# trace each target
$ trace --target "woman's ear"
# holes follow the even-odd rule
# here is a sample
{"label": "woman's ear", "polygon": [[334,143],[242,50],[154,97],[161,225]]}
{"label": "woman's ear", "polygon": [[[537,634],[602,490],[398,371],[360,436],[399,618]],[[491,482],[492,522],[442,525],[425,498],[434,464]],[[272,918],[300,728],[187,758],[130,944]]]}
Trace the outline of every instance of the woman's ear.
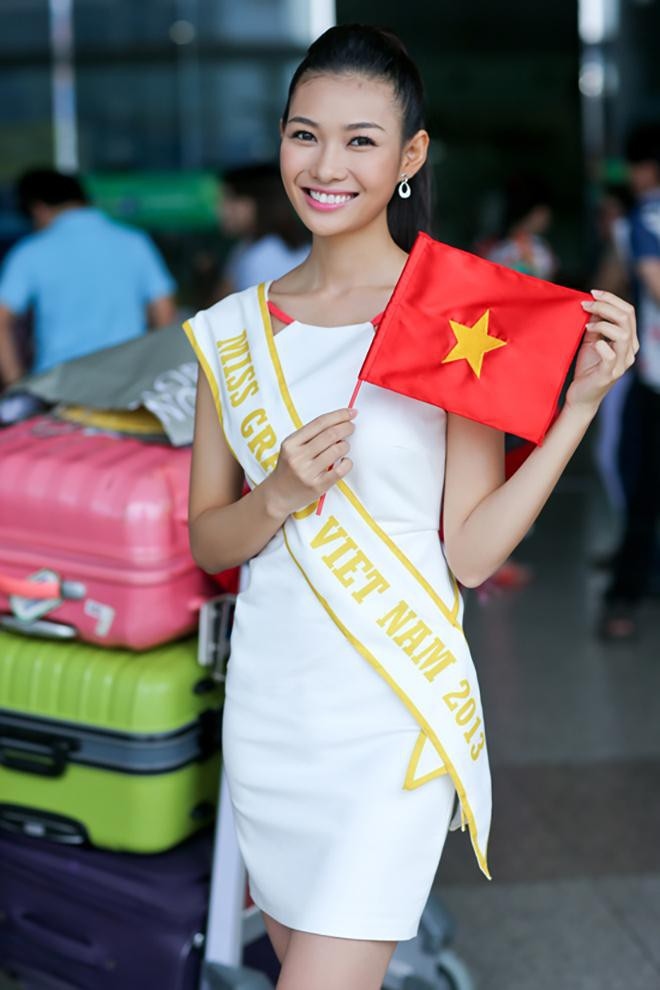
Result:
{"label": "woman's ear", "polygon": [[403,152],[400,171],[411,179],[423,166],[427,159],[430,140],[427,130],[420,129],[406,143]]}

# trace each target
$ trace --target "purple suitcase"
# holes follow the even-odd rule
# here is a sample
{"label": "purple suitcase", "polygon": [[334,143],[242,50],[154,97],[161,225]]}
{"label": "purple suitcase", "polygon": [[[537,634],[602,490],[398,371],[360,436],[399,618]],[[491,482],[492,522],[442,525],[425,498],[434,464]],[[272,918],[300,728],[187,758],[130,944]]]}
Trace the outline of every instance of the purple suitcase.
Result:
{"label": "purple suitcase", "polygon": [[[12,966],[8,974],[12,982],[5,984],[0,977],[0,990],[78,990],[77,986],[70,982],[65,982],[42,973],[30,966]],[[3,971],[3,964],[0,958],[0,975]]]}
{"label": "purple suitcase", "polygon": [[205,929],[212,853],[212,837],[207,830],[169,852],[150,856],[112,853],[86,848],[72,848],[18,835],[0,834],[0,970],[20,975],[29,990],[61,986],[83,990],[197,990],[202,959],[203,934]]}

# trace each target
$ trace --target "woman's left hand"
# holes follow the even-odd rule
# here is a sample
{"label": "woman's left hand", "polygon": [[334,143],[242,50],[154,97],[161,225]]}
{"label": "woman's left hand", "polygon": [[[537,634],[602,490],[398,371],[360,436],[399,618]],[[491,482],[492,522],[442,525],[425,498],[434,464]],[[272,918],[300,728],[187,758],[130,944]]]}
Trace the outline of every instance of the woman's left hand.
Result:
{"label": "woman's left hand", "polygon": [[594,301],[586,301],[581,304],[590,317],[582,344],[578,353],[573,380],[567,392],[566,403],[572,406],[586,407],[595,411],[606,393],[634,362],[639,346],[636,328],[635,311],[632,305],[610,292],[601,290],[592,290]]}

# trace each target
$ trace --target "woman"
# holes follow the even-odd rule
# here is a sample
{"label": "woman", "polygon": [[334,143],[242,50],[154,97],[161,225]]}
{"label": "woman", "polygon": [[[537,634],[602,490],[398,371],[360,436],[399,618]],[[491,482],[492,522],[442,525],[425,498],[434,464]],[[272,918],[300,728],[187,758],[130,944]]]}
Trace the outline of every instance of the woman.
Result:
{"label": "woman", "polygon": [[240,240],[233,249],[226,264],[216,298],[247,288],[259,280],[275,279],[285,274],[302,262],[308,255],[310,246],[307,232],[293,212],[282,187],[279,169],[276,164],[262,163],[237,167],[225,172],[222,181],[223,194],[220,206],[220,220],[224,234]]}
{"label": "woman", "polygon": [[[209,573],[249,560],[248,580],[237,604],[223,724],[224,763],[251,889],[282,965],[278,990],[377,990],[398,940],[414,937],[436,870],[448,827],[464,817],[484,873],[490,790],[477,686],[460,626],[460,602],[452,572],[465,586],[477,586],[507,558],[537,516],[612,383],[632,361],[636,345],[633,308],[607,293],[586,305],[593,315],[563,411],[540,446],[505,484],[503,436],[493,429],[365,383],[356,415],[345,403],[417,232],[428,224],[427,144],[419,74],[398,39],[373,27],[333,27],[314,43],[294,75],[281,124],[281,173],[288,198],[314,238],[308,261],[274,283],[248,289],[197,315],[186,328],[205,373],[199,378],[190,498],[190,537],[195,559]],[[413,693],[439,689],[447,739],[421,714]],[[407,603],[414,600],[434,612],[427,625]],[[444,515],[444,555],[436,534],[442,502]],[[440,634],[418,650],[436,620]],[[460,670],[454,692],[440,685]],[[241,498],[244,469],[252,490]],[[320,494],[327,493],[322,515],[315,511]]]}
{"label": "woman", "polygon": [[542,180],[532,175],[519,174],[511,177],[506,185],[504,231],[502,237],[485,253],[489,259],[518,271],[551,281],[557,274],[558,262],[545,236],[552,222],[551,194]]}

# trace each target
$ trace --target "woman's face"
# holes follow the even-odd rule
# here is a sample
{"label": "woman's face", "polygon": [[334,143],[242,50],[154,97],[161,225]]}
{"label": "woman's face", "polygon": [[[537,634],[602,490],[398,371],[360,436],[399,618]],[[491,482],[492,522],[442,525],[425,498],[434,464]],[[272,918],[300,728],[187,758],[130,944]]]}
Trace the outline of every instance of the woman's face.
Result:
{"label": "woman's face", "polygon": [[298,84],[290,104],[288,121],[283,125],[280,158],[282,176],[287,195],[302,221],[312,233],[327,236],[362,229],[385,210],[401,175],[403,161],[401,113],[389,83],[358,75],[312,75]]}

